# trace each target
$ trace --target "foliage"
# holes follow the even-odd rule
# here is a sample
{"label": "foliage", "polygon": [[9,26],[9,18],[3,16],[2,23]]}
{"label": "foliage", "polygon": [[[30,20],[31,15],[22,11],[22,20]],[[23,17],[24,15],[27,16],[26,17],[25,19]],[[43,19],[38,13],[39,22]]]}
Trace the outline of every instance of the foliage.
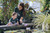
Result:
{"label": "foliage", "polygon": [[[30,13],[30,11],[26,11],[26,19],[30,19],[32,16]],[[28,16],[29,16],[29,17],[28,18]]]}
{"label": "foliage", "polygon": [[[48,4],[50,4],[50,0],[40,0],[41,5],[42,3],[41,10],[42,11],[44,11],[49,9],[50,5]],[[46,9],[46,7],[47,7],[47,8]]]}
{"label": "foliage", "polygon": [[[41,13],[40,15],[38,14],[34,16],[39,17],[35,19],[36,24],[44,23],[42,22],[46,21],[44,22],[50,24],[50,15],[46,16],[46,15]],[[41,23],[39,23],[39,22],[40,22]]]}
{"label": "foliage", "polygon": [[11,17],[12,12],[14,12],[15,6],[16,8],[18,4],[18,0],[3,0],[2,3],[2,7],[4,7],[0,9],[0,20],[6,24],[9,20]]}

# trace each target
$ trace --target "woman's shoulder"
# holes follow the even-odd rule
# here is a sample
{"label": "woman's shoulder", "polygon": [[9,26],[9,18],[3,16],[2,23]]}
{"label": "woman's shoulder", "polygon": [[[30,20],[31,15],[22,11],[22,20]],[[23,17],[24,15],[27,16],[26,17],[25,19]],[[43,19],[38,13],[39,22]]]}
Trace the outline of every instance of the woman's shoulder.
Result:
{"label": "woman's shoulder", "polygon": [[15,10],[18,10],[18,7],[15,7]]}
{"label": "woman's shoulder", "polygon": [[17,6],[16,8],[15,6],[15,12],[19,11]]}

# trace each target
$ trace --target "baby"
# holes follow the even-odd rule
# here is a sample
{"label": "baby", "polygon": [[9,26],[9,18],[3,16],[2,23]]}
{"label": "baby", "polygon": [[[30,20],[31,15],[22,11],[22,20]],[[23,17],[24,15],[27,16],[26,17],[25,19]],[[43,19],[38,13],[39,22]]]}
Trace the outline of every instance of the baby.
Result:
{"label": "baby", "polygon": [[15,12],[13,12],[12,17],[10,19],[8,24],[6,25],[17,25],[15,24],[19,25],[17,17],[17,13]]}

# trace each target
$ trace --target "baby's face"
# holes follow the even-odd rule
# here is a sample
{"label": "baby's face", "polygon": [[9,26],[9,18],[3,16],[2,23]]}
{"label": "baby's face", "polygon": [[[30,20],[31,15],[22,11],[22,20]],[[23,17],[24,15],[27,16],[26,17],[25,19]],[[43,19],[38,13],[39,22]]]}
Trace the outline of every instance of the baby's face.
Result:
{"label": "baby's face", "polygon": [[13,16],[14,19],[17,18],[17,14]]}
{"label": "baby's face", "polygon": [[16,18],[17,16],[17,14],[13,16]]}

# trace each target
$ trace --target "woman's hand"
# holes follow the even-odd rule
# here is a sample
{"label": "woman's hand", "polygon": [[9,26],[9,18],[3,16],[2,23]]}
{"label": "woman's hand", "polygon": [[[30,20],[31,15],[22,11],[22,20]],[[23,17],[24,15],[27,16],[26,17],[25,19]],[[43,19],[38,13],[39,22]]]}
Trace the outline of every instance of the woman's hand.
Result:
{"label": "woman's hand", "polygon": [[23,23],[23,20],[22,22],[23,18],[22,16],[20,19],[20,23]]}
{"label": "woman's hand", "polygon": [[20,23],[23,23],[22,19],[20,19]]}
{"label": "woman's hand", "polygon": [[19,18],[23,20],[23,17]]}

